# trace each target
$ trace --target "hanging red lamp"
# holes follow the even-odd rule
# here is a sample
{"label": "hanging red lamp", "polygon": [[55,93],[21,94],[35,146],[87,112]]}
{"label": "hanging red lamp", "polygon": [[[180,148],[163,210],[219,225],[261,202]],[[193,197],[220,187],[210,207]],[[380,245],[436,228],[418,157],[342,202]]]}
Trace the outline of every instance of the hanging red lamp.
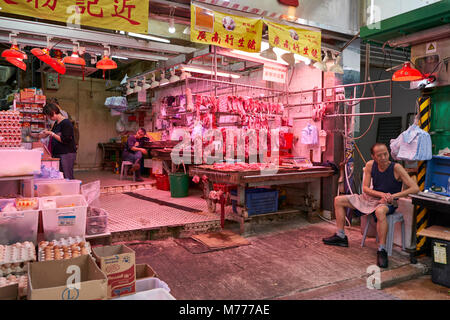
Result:
{"label": "hanging red lamp", "polygon": [[80,65],[82,69],[83,80],[84,82],[84,68],[86,64],[85,60],[79,56],[78,52],[77,47],[74,46],[73,49],[71,56],[68,56],[64,57],[63,62],[63,63],[67,64]]}
{"label": "hanging red lamp", "polygon": [[424,79],[424,77],[420,71],[416,69],[412,68],[410,62],[405,62],[400,70],[398,70],[394,73],[392,77],[392,81],[415,81]]}
{"label": "hanging red lamp", "polygon": [[64,74],[66,73],[66,69],[65,65],[62,60],[62,55],[63,55],[62,51],[58,50],[54,50],[55,52],[55,58],[52,58],[52,63],[48,64],[58,73],[58,84],[60,81],[60,74]]}
{"label": "hanging red lamp", "polygon": [[1,55],[3,57],[10,63],[21,69],[25,71],[26,69],[26,64],[22,60],[27,59],[27,55],[22,51],[19,48],[15,39],[11,40],[12,44],[11,48],[3,51]]}
{"label": "hanging red lamp", "polygon": [[1,55],[1,56],[5,58],[9,58],[22,59],[22,60],[27,59],[27,55],[22,51],[18,48],[17,44],[12,44],[11,48],[3,51]]}
{"label": "hanging red lamp", "polygon": [[49,53],[51,51],[47,48],[42,49],[38,48],[33,48],[31,51],[31,53],[37,57],[38,59],[47,64],[52,65],[53,61],[53,58],[52,58]]}
{"label": "hanging red lamp", "polygon": [[7,61],[24,71],[26,71],[26,64],[20,58],[16,58],[6,57],[6,61]]}
{"label": "hanging red lamp", "polygon": [[97,62],[96,67],[98,69],[104,70],[103,71],[103,78],[105,78],[105,70],[117,69],[117,63],[110,58],[107,51],[105,50],[103,58],[99,61]]}

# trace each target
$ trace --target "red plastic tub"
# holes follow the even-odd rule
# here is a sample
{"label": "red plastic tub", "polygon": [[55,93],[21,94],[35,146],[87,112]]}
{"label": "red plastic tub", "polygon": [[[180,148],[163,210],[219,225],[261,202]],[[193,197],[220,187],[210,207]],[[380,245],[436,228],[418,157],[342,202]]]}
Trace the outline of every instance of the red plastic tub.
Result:
{"label": "red plastic tub", "polygon": [[290,149],[292,148],[293,140],[293,133],[280,133],[280,144],[279,148],[282,149]]}
{"label": "red plastic tub", "polygon": [[156,185],[157,189],[166,191],[170,191],[170,184],[168,175],[162,174],[155,174],[156,181]]}

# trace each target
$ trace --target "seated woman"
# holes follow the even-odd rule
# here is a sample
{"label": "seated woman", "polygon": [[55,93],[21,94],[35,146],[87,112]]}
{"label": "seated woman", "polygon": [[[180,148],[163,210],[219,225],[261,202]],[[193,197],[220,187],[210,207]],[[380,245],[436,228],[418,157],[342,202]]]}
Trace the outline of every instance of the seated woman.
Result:
{"label": "seated woman", "polygon": [[144,128],[140,128],[135,135],[130,135],[125,146],[122,156],[122,161],[129,161],[134,164],[130,170],[130,174],[136,172],[136,181],[140,182],[144,181],[141,176],[140,167],[141,169],[141,162],[143,155],[149,154],[145,148],[140,147],[142,142],[146,135],[146,131]]}

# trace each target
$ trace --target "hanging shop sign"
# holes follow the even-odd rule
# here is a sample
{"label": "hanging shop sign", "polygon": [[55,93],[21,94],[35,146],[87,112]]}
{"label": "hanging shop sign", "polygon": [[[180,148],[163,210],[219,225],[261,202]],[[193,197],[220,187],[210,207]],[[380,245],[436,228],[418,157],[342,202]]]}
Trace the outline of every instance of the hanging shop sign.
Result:
{"label": "hanging shop sign", "polygon": [[265,20],[264,23],[268,24],[269,43],[271,46],[280,48],[306,57],[317,61],[321,61],[321,32],[302,29],[270,22]]}
{"label": "hanging shop sign", "polygon": [[262,33],[262,22],[261,18],[253,18],[234,15],[211,10],[203,7],[191,4],[191,27],[190,38],[192,42],[214,45],[226,48],[239,50],[249,52],[259,52],[261,47]]}
{"label": "hanging shop sign", "polygon": [[29,0],[25,1],[13,0],[4,0],[1,4],[1,12],[14,14],[55,21],[66,22],[67,26],[74,27],[81,25],[90,26],[100,28],[139,33],[148,33],[148,23],[149,1],[135,0],[52,0]]}
{"label": "hanging shop sign", "polygon": [[286,79],[287,75],[286,68],[282,67],[278,67],[265,64],[264,66],[263,73],[263,80],[266,81],[270,81],[280,83],[286,83]]}

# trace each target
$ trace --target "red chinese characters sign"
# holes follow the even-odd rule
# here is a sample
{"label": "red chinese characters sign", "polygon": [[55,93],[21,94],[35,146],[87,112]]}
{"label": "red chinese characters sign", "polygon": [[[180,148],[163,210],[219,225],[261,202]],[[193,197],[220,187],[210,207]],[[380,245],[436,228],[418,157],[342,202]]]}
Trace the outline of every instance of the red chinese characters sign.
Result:
{"label": "red chinese characters sign", "polygon": [[280,48],[306,57],[316,61],[321,61],[321,33],[317,31],[311,31],[309,30],[296,28],[267,21],[264,22],[268,25],[269,43],[271,46]]}
{"label": "red chinese characters sign", "polygon": [[214,45],[227,48],[250,52],[260,52],[262,33],[262,22],[261,18],[253,18],[243,17],[211,10],[204,7],[191,4],[191,41],[206,44]]}
{"label": "red chinese characters sign", "polygon": [[67,25],[73,27],[79,25],[83,25],[106,29],[119,30],[138,33],[148,33],[148,23],[149,1],[143,0],[0,0],[0,6],[3,12],[49,20],[53,20],[67,23]]}

